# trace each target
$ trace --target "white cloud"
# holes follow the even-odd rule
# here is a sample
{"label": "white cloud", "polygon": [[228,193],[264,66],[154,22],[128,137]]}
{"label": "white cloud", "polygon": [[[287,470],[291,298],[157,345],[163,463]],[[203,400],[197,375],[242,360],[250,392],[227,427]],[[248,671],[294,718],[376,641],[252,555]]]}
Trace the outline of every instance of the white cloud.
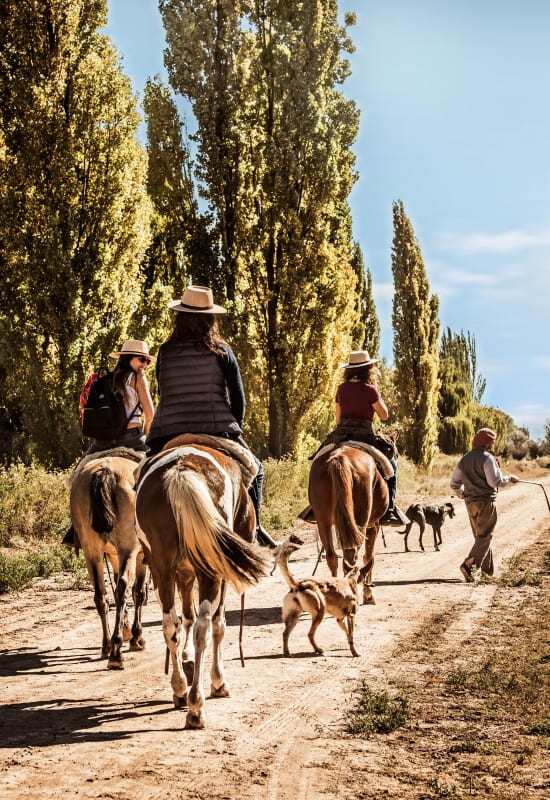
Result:
{"label": "white cloud", "polygon": [[525,426],[529,429],[531,436],[538,437],[543,435],[545,422],[550,421],[550,406],[545,406],[538,403],[528,403],[515,407],[509,412],[517,424],[521,426]]}
{"label": "white cloud", "polygon": [[480,253],[491,254],[505,254],[550,246],[550,230],[545,230],[534,233],[519,229],[505,231],[498,233],[488,233],[484,232],[460,234],[444,234],[437,237],[437,245],[443,249],[463,252],[470,254]]}
{"label": "white cloud", "polygon": [[444,272],[443,277],[448,281],[453,284],[469,286],[474,285],[481,286],[494,285],[500,277],[494,274],[477,272],[477,273],[459,269],[449,269]]}
{"label": "white cloud", "polygon": [[383,302],[388,302],[392,301],[393,297],[394,291],[393,283],[389,282],[379,282],[374,281],[374,290],[375,300]]}

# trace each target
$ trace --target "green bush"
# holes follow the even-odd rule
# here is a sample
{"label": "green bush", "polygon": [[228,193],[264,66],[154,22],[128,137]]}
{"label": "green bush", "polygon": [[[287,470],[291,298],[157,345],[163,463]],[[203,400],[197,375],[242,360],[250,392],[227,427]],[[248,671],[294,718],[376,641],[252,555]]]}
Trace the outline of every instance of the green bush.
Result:
{"label": "green bush", "polygon": [[0,546],[11,546],[19,537],[26,540],[33,539],[45,540],[57,538],[68,524],[69,514],[68,488],[66,482],[67,472],[49,472],[42,467],[17,464],[7,468],[0,469]]}
{"label": "green bush", "polygon": [[55,573],[66,571],[73,573],[80,584],[86,573],[85,563],[82,555],[78,556],[71,550],[61,545],[49,545],[43,544],[35,550],[28,550],[17,552],[11,556],[0,552],[0,593],[20,590],[29,586],[34,578],[41,577],[49,577]]}
{"label": "green bush", "polygon": [[367,736],[373,733],[389,733],[404,725],[407,721],[409,714],[409,703],[407,698],[401,694],[390,696],[387,691],[375,692],[364,681],[359,690],[355,704],[347,714],[347,732],[357,735]]}
{"label": "green bush", "polygon": [[306,460],[296,461],[289,459],[275,460],[269,459],[264,462],[265,476],[266,474],[263,519],[268,530],[280,530],[290,527],[295,521],[297,514],[308,504],[308,481],[310,462]]}

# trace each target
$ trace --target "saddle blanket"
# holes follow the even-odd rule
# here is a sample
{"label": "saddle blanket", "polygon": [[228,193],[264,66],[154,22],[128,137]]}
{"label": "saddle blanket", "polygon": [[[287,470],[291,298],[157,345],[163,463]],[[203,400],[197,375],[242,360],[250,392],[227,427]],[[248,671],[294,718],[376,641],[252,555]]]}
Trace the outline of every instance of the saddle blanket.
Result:
{"label": "saddle blanket", "polygon": [[139,483],[153,467],[157,468],[162,460],[163,465],[176,459],[185,454],[185,448],[195,445],[201,445],[221,452],[235,460],[240,468],[244,485],[248,489],[258,473],[258,466],[250,451],[239,443],[225,438],[202,434],[183,434],[169,441],[161,452],[139,464],[134,473],[136,490]]}
{"label": "saddle blanket", "polygon": [[313,460],[314,461],[339,447],[347,446],[362,450],[368,453],[373,457],[382,475],[386,481],[394,475],[394,470],[392,465],[388,458],[380,451],[372,445],[360,441],[349,440],[337,444],[331,443],[322,448],[315,456]]}

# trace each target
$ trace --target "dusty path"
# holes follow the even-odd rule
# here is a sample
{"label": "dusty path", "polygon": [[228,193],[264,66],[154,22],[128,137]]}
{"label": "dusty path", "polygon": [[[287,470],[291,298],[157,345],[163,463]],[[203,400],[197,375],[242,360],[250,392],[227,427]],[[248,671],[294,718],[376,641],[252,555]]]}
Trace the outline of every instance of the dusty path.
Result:
{"label": "dusty path", "polygon": [[[295,658],[282,658],[280,604],[285,588],[278,574],[247,595],[248,626],[245,632],[246,669],[240,667],[237,644],[238,624],[237,597],[230,597],[225,654],[226,673],[233,697],[207,702],[208,730],[201,732],[183,731],[184,714],[173,710],[170,687],[163,673],[164,648],[157,604],[153,599],[145,610],[147,651],[127,655],[125,672],[108,672],[99,657],[100,628],[90,592],[31,590],[0,601],[0,795],[4,800],[44,798],[264,798],[268,800],[338,798],[346,766],[330,758],[331,742],[339,739],[342,713],[357,678],[368,676],[374,681],[391,673],[396,644],[435,612],[454,609],[448,635],[460,636],[477,624],[495,592],[491,585],[472,587],[459,580],[458,567],[471,541],[464,505],[459,503],[457,517],[445,524],[443,550],[434,553],[431,535],[425,535],[426,552],[403,553],[403,539],[391,530],[386,532],[387,550],[378,542],[375,570],[375,605],[359,608],[356,639],[362,657],[351,659],[339,628],[332,620],[324,621],[317,638],[326,649],[324,657],[310,655],[304,619],[290,638]],[[533,487],[516,486],[499,497],[500,518],[496,544],[497,562],[533,542],[549,518],[541,491]],[[297,574],[310,574],[316,552],[312,541],[294,567]],[[413,531],[409,546],[418,547]]]}

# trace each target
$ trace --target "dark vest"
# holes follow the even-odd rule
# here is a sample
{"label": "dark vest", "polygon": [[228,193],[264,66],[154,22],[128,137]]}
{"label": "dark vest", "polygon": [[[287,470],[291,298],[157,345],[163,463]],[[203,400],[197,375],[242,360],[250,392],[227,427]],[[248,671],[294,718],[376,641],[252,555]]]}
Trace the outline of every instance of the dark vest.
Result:
{"label": "dark vest", "polygon": [[483,448],[477,448],[472,450],[468,453],[460,460],[458,465],[463,475],[464,495],[465,499],[497,498],[497,490],[490,486],[486,479],[484,469],[484,464],[491,458],[491,454]]}
{"label": "dark vest", "polygon": [[205,434],[236,437],[242,432],[230,408],[224,374],[217,355],[209,351],[197,350],[194,344],[182,343],[175,340],[168,340],[159,349],[157,370],[160,399],[149,434],[149,439],[186,433],[201,433]]}

